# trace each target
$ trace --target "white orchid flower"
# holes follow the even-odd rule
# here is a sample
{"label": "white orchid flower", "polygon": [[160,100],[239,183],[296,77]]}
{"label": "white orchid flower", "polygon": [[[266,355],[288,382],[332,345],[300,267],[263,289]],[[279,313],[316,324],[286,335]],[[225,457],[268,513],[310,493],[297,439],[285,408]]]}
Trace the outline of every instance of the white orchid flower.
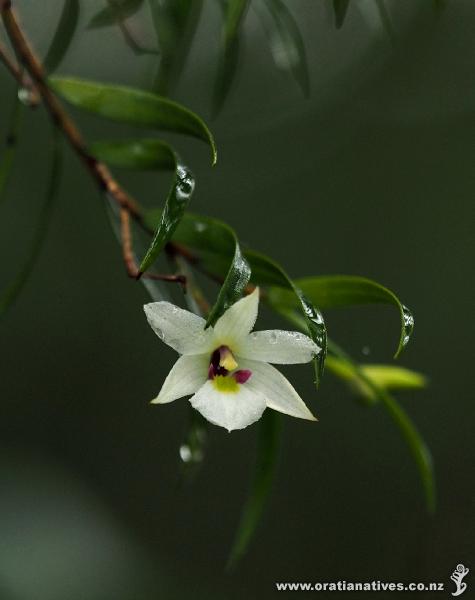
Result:
{"label": "white orchid flower", "polygon": [[170,371],[158,396],[151,402],[158,404],[168,403],[191,394],[190,404],[209,421],[230,431],[245,428],[260,418],[267,407],[291,416],[314,421],[316,420],[289,381],[269,363],[280,364],[308,363],[321,349],[307,336],[297,332],[276,330],[252,332],[257,317],[259,298],[259,291],[257,287],[251,294],[241,299],[233,305],[219,318],[214,327],[205,328],[206,321],[197,315],[167,302],[146,303],[144,309],[149,323],[159,338],[181,355]]}

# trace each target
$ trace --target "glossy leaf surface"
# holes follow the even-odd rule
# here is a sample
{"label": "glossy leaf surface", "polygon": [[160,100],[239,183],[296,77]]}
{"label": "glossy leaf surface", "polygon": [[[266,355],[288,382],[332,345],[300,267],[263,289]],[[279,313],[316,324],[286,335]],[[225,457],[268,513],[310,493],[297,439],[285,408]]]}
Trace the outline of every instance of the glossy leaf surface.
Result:
{"label": "glossy leaf surface", "polygon": [[155,94],[131,87],[104,84],[73,78],[61,78],[55,77],[49,79],[51,87],[66,100],[78,108],[91,112],[98,116],[132,125],[185,134],[204,140],[210,147],[212,152],[212,164],[216,162],[217,151],[213,136],[204,122],[199,116],[180,104]]}
{"label": "glossy leaf surface", "polygon": [[170,146],[165,142],[153,139],[130,139],[132,140],[109,141],[99,141],[90,145],[89,150],[92,155],[99,160],[115,167],[124,168],[134,170],[174,170],[176,167],[176,155]]}
{"label": "glossy leaf surface", "polygon": [[[226,224],[216,219],[198,216],[186,213],[177,228],[172,240],[193,250],[196,254],[200,265],[210,274],[221,281],[222,285],[216,301],[208,317],[207,325],[213,325],[216,321],[236,300],[240,298],[249,281],[251,273],[248,261],[244,258],[237,238],[233,230]],[[160,211],[155,211],[148,214],[147,224],[155,224]]]}
{"label": "glossy leaf surface", "polygon": [[195,182],[192,174],[187,167],[177,162],[175,173],[175,177],[157,227],[152,242],[141,263],[139,269],[140,275],[149,269],[172,236],[184,214],[194,190]]}
{"label": "glossy leaf surface", "polygon": [[[315,366],[316,382],[317,386],[323,373],[327,349],[327,335],[324,320],[317,303],[307,297],[299,285],[292,281],[283,269],[276,263],[264,255],[253,251],[246,251],[245,255],[251,265],[252,271],[252,281],[258,285],[271,285],[280,286],[273,290],[276,296],[275,290],[281,290],[290,296],[292,303],[303,317],[306,327],[306,332],[321,349],[320,353],[315,357]],[[274,299],[269,293],[267,299],[270,305],[274,307]]]}
{"label": "glossy leaf surface", "polygon": [[[333,275],[335,276],[320,276],[303,278],[296,280],[296,284],[310,300],[323,309],[328,308],[380,303],[393,305],[398,309],[401,321],[401,330],[399,342],[395,356],[397,357],[410,340],[414,326],[414,319],[410,310],[404,306],[393,292],[378,283],[366,278],[357,276]],[[271,300],[281,305],[285,305],[290,308],[294,305],[295,301],[291,294],[279,289],[269,291]]]}

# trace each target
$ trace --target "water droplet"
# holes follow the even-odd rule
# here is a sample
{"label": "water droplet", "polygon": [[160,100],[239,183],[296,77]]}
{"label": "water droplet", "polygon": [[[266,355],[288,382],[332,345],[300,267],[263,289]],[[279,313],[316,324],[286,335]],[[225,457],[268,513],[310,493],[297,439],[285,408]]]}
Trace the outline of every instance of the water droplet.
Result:
{"label": "water droplet", "polygon": [[402,341],[403,346],[407,345],[412,334],[414,327],[414,318],[410,310],[406,306],[402,305],[403,315],[403,321],[405,329],[405,334]]}
{"label": "water droplet", "polygon": [[177,200],[183,202],[188,201],[190,196],[193,192],[195,184],[194,178],[189,170],[181,165],[177,165],[177,179],[175,188]]}
{"label": "water droplet", "polygon": [[18,89],[18,94],[17,92],[18,99],[22,104],[26,106],[30,106],[32,102],[32,96],[31,91],[23,87]]}
{"label": "water droplet", "polygon": [[[198,448],[194,448],[188,444],[185,443],[180,446],[179,450],[179,454],[181,459],[185,464],[194,463],[200,463],[203,459],[203,451]],[[197,441],[202,442],[201,437]]]}

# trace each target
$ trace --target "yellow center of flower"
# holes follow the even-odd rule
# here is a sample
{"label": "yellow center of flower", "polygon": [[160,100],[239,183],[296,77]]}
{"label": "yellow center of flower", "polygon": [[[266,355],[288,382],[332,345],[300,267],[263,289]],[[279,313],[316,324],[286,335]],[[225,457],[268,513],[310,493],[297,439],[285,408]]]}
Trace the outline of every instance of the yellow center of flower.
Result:
{"label": "yellow center of flower", "polygon": [[220,357],[219,366],[222,367],[228,371],[232,371],[236,369],[238,365],[231,351],[228,347],[223,346],[220,350]]}
{"label": "yellow center of flower", "polygon": [[213,385],[218,392],[225,393],[237,393],[239,390],[239,385],[234,377],[225,376],[221,375],[218,375],[211,380]]}

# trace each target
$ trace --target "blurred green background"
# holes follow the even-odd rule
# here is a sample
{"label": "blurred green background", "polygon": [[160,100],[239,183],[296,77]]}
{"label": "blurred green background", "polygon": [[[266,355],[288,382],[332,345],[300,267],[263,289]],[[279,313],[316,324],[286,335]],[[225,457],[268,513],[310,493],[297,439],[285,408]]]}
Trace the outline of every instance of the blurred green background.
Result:
{"label": "blurred green background", "polygon": [[[158,341],[144,319],[142,305],[149,300],[143,287],[127,279],[100,195],[69,149],[59,202],[43,252],[19,300],[0,324],[0,599],[5,600],[112,600],[166,598],[265,598],[278,596],[274,581],[442,581],[452,590],[449,576],[459,562],[474,569],[474,474],[472,365],[473,355],[473,239],[475,175],[474,7],[470,0],[448,0],[446,10],[437,14],[429,0],[390,4],[396,36],[392,42],[360,11],[366,0],[352,0],[343,29],[334,29],[329,1],[287,0],[306,44],[311,80],[311,96],[306,101],[294,81],[274,67],[260,22],[251,8],[247,15],[238,77],[220,115],[211,121],[211,94],[219,56],[220,14],[215,2],[206,0],[186,68],[172,95],[207,119],[218,141],[219,164],[211,169],[207,147],[190,139],[170,136],[198,179],[192,210],[224,219],[236,228],[242,240],[280,261],[293,276],[338,273],[368,275],[394,290],[416,315],[416,334],[399,362],[429,375],[429,389],[399,396],[433,451],[438,487],[438,511],[433,518],[426,514],[418,474],[403,440],[382,407],[363,408],[329,372],[315,393],[310,366],[287,369],[292,381],[321,420],[316,425],[286,418],[279,470],[267,510],[248,554],[233,575],[223,571],[246,492],[254,455],[256,427],[230,434],[212,427],[206,461],[191,487],[178,487],[179,449],[188,422],[187,401],[154,408],[147,403],[157,392],[174,359],[174,353]],[[51,140],[49,124],[41,107],[26,115],[8,198],[0,213],[1,285],[18,269],[34,229],[45,183]],[[148,88],[157,60],[151,56],[136,57],[126,46],[117,28],[89,31],[85,27],[100,3],[84,0],[78,33],[59,73]],[[328,311],[325,316],[331,336],[361,360],[389,362],[399,336],[397,312],[388,307]],[[63,2],[34,3],[25,0],[16,2],[24,26],[40,55],[46,51]],[[142,202],[161,203],[169,183],[168,175],[117,175]],[[74,113],[88,139],[129,135],[133,130]],[[5,70],[0,68],[0,134],[4,136],[15,89]],[[130,22],[135,32],[153,45],[149,14],[145,9]],[[266,315],[260,324],[283,326],[276,317]]]}

